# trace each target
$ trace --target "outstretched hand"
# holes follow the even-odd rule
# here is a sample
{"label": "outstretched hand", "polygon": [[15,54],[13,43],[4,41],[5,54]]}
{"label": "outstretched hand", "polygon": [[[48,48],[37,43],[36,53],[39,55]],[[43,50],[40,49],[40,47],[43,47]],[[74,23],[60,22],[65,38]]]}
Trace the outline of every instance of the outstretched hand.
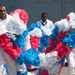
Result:
{"label": "outstretched hand", "polygon": [[66,32],[67,35],[73,32],[74,30],[75,29],[71,28],[67,31]]}

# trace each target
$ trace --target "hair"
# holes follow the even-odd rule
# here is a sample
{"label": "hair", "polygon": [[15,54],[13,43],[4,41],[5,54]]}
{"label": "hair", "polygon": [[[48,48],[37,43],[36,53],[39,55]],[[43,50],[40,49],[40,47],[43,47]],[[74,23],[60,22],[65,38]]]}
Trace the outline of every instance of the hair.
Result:
{"label": "hair", "polygon": [[2,4],[0,4],[0,7],[6,7]]}
{"label": "hair", "polygon": [[44,11],[41,15],[43,16],[44,14],[49,15],[45,12]]}

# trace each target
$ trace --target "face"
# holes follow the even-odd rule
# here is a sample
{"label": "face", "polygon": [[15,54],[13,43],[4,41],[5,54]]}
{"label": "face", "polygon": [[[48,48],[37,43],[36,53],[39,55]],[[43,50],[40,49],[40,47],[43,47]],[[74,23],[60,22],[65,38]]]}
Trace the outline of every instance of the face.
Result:
{"label": "face", "polygon": [[48,14],[43,14],[42,17],[42,21],[45,22],[48,16],[46,15]]}
{"label": "face", "polygon": [[3,7],[0,7],[0,17],[2,20],[6,18],[6,9],[3,5]]}

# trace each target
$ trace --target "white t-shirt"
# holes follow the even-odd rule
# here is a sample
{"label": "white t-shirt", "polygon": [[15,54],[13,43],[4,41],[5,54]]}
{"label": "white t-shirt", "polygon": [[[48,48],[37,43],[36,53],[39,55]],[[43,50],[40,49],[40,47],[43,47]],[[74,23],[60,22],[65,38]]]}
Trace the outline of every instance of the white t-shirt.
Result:
{"label": "white t-shirt", "polygon": [[6,19],[2,20],[0,18],[0,26],[3,25],[6,29],[7,31],[18,35],[22,34],[22,32],[26,29],[26,25],[25,25],[21,22],[19,21],[15,18],[7,14],[7,15]]}
{"label": "white t-shirt", "polygon": [[[54,29],[54,25],[53,22],[47,19],[46,22],[42,22],[42,20],[38,21],[37,24],[40,25],[42,30],[43,30],[44,34],[48,35],[48,37],[51,33],[52,29]],[[43,24],[44,24],[44,25],[43,26]]]}
{"label": "white t-shirt", "polygon": [[11,34],[9,34],[11,39],[13,36],[13,34],[20,35],[22,34],[25,29],[26,31],[26,25],[19,20],[7,14],[5,15],[7,16],[6,19],[2,20],[0,18],[0,35],[4,33],[8,33],[7,32]]}

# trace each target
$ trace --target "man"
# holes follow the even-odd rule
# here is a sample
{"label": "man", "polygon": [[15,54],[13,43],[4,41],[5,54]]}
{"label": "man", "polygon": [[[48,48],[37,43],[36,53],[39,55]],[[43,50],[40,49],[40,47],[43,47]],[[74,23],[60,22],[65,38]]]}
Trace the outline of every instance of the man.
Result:
{"label": "man", "polygon": [[[24,30],[26,29],[26,25],[24,25],[22,22],[19,21],[14,18],[6,13],[6,7],[4,5],[0,4],[0,35],[4,34],[4,33],[9,33],[12,35],[10,38],[16,39],[16,36],[18,36],[22,34]],[[2,61],[0,62],[0,75],[3,75],[3,65],[4,65],[4,58],[5,58],[6,61],[8,66],[8,72],[9,72],[9,75],[17,75],[17,70],[15,65],[16,64],[15,61],[9,57],[9,55],[7,53],[5,53],[2,48],[0,48],[1,49],[0,51],[0,60]],[[14,38],[13,37],[14,36]],[[16,35],[16,36],[15,35]],[[4,56],[4,57],[3,57]]]}
{"label": "man", "polygon": [[[41,14],[41,20],[36,23],[36,24],[32,24],[32,26],[29,28],[30,29],[30,28],[33,29],[33,33],[35,34],[33,35],[32,37],[34,37],[34,35],[38,37],[39,39],[42,39],[39,41],[40,45],[36,43],[36,41],[38,42],[38,40],[34,38],[32,40],[36,40],[36,41],[33,41],[33,43],[30,44],[33,46],[34,44],[33,43],[36,43],[36,47],[38,48],[36,49],[38,53],[38,51],[42,52],[47,45],[48,45],[48,37],[50,36],[51,32],[54,27],[53,22],[49,20],[48,20],[48,16],[47,13],[44,12]],[[34,68],[35,66],[32,66],[31,64],[29,68]],[[39,36],[36,35],[35,32],[37,33],[37,31]],[[39,32],[39,29],[41,32]],[[41,36],[40,35],[41,34]],[[43,45],[41,46],[41,45]],[[40,34],[39,34],[40,33]],[[47,42],[46,41],[47,41]],[[35,47],[35,46],[34,46]]]}
{"label": "man", "polygon": [[48,16],[47,13],[43,12],[41,15],[41,20],[36,23],[39,25],[40,25],[42,30],[43,30],[44,34],[48,35],[48,36],[52,33],[50,32],[54,27],[54,25],[52,21],[48,20]]}
{"label": "man", "polygon": [[53,29],[54,29],[54,25],[52,21],[48,19],[48,14],[45,12],[44,11],[41,15],[41,20],[36,23],[40,26],[41,26],[41,28],[43,32],[43,34],[41,35],[43,35],[41,39],[41,43],[42,45],[40,49],[44,50],[46,47],[47,45],[48,47],[49,41],[48,39],[51,34]]}

